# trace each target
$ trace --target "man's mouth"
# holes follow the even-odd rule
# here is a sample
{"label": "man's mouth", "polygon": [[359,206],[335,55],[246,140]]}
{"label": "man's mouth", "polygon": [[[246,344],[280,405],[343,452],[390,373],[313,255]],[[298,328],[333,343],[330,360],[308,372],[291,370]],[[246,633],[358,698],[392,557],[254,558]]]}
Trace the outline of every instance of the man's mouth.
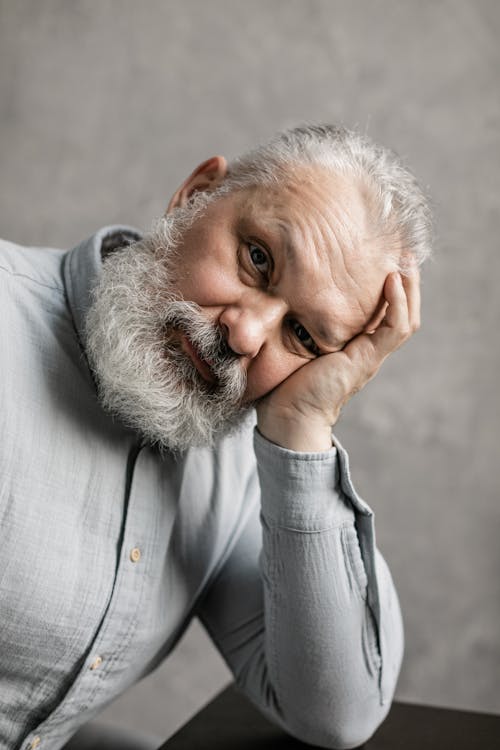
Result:
{"label": "man's mouth", "polygon": [[210,362],[202,359],[195,346],[185,334],[181,334],[181,347],[185,353],[189,356],[195,367],[204,380],[210,384],[214,384],[218,382],[216,376],[212,371],[210,366]]}

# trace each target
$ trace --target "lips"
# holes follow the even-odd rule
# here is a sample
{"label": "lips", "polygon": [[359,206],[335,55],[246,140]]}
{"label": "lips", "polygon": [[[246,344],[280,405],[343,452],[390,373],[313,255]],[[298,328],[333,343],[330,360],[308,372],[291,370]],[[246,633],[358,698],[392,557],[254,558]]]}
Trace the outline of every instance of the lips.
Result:
{"label": "lips", "polygon": [[214,384],[218,381],[211,369],[208,361],[202,359],[195,347],[186,335],[181,335],[181,346],[183,350],[189,357],[199,373],[205,381],[211,384]]}

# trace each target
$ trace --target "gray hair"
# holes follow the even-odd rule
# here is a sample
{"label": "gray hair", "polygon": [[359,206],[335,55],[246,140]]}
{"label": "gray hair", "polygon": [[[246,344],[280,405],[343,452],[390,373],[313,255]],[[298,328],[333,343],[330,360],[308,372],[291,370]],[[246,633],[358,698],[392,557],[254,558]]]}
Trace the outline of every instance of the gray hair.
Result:
{"label": "gray hair", "polygon": [[432,220],[429,202],[411,172],[394,152],[373,142],[366,136],[346,128],[330,125],[304,125],[278,134],[268,142],[230,162],[226,179],[216,194],[221,194],[235,190],[263,186],[272,187],[284,184],[305,167],[320,167],[331,174],[353,177],[366,195],[369,209],[378,234],[382,235],[391,247],[397,246],[397,262],[402,273],[408,270],[414,262],[419,265],[430,255],[432,244]]}

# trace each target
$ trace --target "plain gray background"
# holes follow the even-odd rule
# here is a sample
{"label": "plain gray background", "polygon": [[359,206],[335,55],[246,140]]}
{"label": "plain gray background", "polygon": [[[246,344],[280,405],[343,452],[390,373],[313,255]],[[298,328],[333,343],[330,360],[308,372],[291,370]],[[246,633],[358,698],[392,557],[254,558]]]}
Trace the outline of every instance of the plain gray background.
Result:
{"label": "plain gray background", "polygon": [[[362,1],[298,0],[186,0],[182,2],[118,0],[0,0],[0,235],[17,242],[69,247],[106,223],[123,222],[146,228],[164,209],[173,190],[198,162],[216,153],[234,155],[281,128],[306,121],[332,121],[356,126],[399,152],[411,165],[434,199],[438,239],[436,256],[423,273],[423,329],[346,408],[337,432],[351,453],[354,482],[378,514],[378,541],[392,569],[400,594],[406,626],[406,657],[398,689],[400,699],[500,712],[499,391],[500,258],[498,236],[500,149],[500,5],[496,0]],[[160,670],[105,711],[102,721],[153,730],[165,737],[229,678],[227,670],[196,623],[177,651]]]}

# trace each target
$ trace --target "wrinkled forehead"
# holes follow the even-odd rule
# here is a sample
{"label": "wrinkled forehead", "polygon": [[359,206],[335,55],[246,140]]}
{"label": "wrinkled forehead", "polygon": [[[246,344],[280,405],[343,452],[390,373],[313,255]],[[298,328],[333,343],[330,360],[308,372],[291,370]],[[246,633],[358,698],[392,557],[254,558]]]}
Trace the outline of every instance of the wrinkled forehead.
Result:
{"label": "wrinkled forehead", "polygon": [[371,217],[370,207],[361,187],[352,180],[312,173],[273,189],[256,189],[249,198],[247,215],[250,224],[266,230],[272,247],[278,247],[285,258],[293,283],[289,301],[296,310],[315,322],[317,328],[327,327],[332,333],[329,339],[344,342],[363,329],[371,318],[380,302],[385,278],[394,267],[394,261],[390,255],[384,252],[383,244],[376,235]]}
{"label": "wrinkled forehead", "polygon": [[303,168],[291,173],[288,181],[274,187],[257,187],[249,191],[247,209],[250,216],[264,226],[281,233],[288,247],[307,250],[308,260],[313,262],[315,254],[328,267],[332,262],[352,262],[372,265],[384,257],[383,243],[378,235],[372,213],[372,204],[369,193],[363,184],[352,176],[333,175],[317,168]]}

